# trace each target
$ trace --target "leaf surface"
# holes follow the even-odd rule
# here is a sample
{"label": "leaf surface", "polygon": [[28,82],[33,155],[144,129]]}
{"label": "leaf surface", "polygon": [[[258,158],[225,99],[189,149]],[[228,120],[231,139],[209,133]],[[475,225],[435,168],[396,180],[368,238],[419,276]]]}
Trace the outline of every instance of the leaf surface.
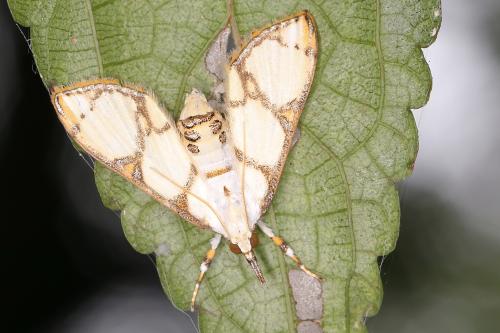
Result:
{"label": "leaf surface", "polygon": [[[410,109],[424,106],[430,93],[431,76],[421,50],[434,42],[441,20],[440,0],[300,1],[256,1],[234,1],[234,15],[242,36],[276,19],[307,8],[316,18],[320,39],[319,61],[313,88],[300,124],[301,138],[290,154],[277,194],[264,221],[287,240],[308,266],[323,277],[323,316],[321,322],[324,332],[366,332],[365,317],[375,315],[381,305],[382,289],[377,258],[394,250],[399,228],[399,203],[395,183],[411,173],[418,146],[416,126]],[[203,66],[205,53],[227,20],[226,2],[209,0],[186,1],[78,0],[8,0],[10,8],[16,21],[30,28],[32,50],[40,74],[47,85],[62,84],[99,77],[114,77],[146,87],[154,92],[170,112],[178,114],[183,104],[184,95],[194,87],[208,94],[214,82]],[[242,257],[233,254],[223,245],[202,286],[198,302],[201,306],[199,319],[201,332],[295,332],[298,324],[287,272],[294,267],[269,240],[261,236],[261,245],[256,252],[268,282],[264,287],[260,286]],[[103,201],[109,209],[120,210],[123,229],[131,245],[141,253],[156,253],[158,272],[166,293],[177,306],[187,310],[199,267],[213,234],[190,225],[102,166],[95,165],[96,182]]]}

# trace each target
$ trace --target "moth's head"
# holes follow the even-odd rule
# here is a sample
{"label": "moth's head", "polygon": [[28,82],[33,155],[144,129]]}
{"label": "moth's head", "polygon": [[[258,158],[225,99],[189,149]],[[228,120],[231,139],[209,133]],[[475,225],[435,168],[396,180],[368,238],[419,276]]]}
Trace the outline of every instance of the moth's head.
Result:
{"label": "moth's head", "polygon": [[243,240],[236,240],[234,244],[232,241],[229,245],[231,252],[238,254],[243,254],[260,282],[265,284],[265,280],[261,270],[257,262],[257,260],[253,250],[259,243],[258,234],[254,231],[251,237]]}
{"label": "moth's head", "polygon": [[236,240],[235,243],[231,242],[230,244],[229,242],[229,248],[233,253],[238,254],[244,253],[250,251],[258,246],[260,243],[258,236],[258,234],[254,231],[249,239],[245,239],[240,241]]}
{"label": "moth's head", "polygon": [[222,114],[211,107],[202,93],[195,89],[191,93],[187,95],[184,107],[180,115],[177,125],[182,137],[183,143],[186,147],[193,155],[197,155],[214,151],[218,151],[226,142],[226,135],[227,127],[226,122]]}

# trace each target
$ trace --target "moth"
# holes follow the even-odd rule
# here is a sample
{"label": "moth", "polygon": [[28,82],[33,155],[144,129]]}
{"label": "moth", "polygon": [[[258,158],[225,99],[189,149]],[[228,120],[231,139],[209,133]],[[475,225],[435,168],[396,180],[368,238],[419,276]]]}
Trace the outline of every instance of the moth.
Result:
{"label": "moth", "polygon": [[151,93],[139,87],[123,84],[113,79],[100,79],[53,87],[51,91],[51,98],[57,114],[67,132],[86,152],[192,224],[215,231],[215,236],[210,242],[210,247],[202,263],[192,296],[191,307],[192,311],[203,278],[215,256],[215,252],[223,237],[229,240],[233,252],[242,253],[261,283],[266,282],[253,250],[256,245],[254,231],[257,225],[301,270],[314,277],[319,278],[305,267],[289,245],[261,220],[269,205],[277,188],[300,116],[312,85],[318,53],[316,25],[310,12],[304,11],[252,33],[251,39],[232,55],[226,67],[225,80],[225,110],[219,111],[211,107],[202,93],[195,89],[187,96],[178,121],[173,120]]}

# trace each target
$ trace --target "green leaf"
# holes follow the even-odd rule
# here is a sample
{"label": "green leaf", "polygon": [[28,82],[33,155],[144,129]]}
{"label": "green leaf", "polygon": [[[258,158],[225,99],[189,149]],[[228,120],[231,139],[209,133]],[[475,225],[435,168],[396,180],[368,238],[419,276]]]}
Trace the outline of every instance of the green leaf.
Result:
{"label": "green leaf", "polygon": [[[324,332],[365,332],[365,317],[375,315],[381,304],[382,290],[377,257],[388,254],[395,246],[399,225],[399,206],[395,183],[410,174],[418,147],[416,126],[410,109],[424,106],[430,93],[431,77],[421,49],[433,43],[441,21],[440,0],[294,1],[235,1],[233,13],[243,36],[275,19],[308,8],[316,18],[320,37],[319,61],[313,88],[301,121],[301,138],[291,153],[277,194],[264,220],[287,240],[308,266],[323,277],[323,316],[320,321]],[[10,8],[17,22],[31,28],[32,49],[39,72],[46,84],[61,84],[98,77],[114,77],[150,88],[174,115],[179,112],[186,92],[195,87],[209,94],[214,82],[204,68],[204,54],[227,20],[226,1],[106,0],[8,0]],[[257,254],[269,284],[260,286],[242,257],[232,254],[223,245],[203,284],[198,302],[201,306],[199,321],[202,332],[295,332],[298,322],[295,312],[295,304],[288,280],[288,272],[293,266],[268,239],[262,239]],[[120,210],[124,232],[131,245],[141,253],[156,252],[159,275],[166,293],[177,306],[187,310],[198,269],[213,234],[190,225],[103,167],[97,165],[95,171],[97,184],[104,203],[111,209]]]}

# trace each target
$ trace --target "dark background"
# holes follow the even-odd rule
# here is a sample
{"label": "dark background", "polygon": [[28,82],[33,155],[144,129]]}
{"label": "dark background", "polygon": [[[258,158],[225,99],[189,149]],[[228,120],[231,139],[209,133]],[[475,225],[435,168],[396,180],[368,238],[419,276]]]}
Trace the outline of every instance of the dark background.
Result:
{"label": "dark background", "polygon": [[[425,52],[434,77],[434,87],[428,105],[415,113],[420,132],[420,150],[413,176],[400,185],[402,211],[401,232],[396,251],[383,260],[382,271],[385,295],[381,312],[367,322],[370,332],[497,332],[500,326],[500,40],[500,1],[443,0],[443,24],[436,43]],[[92,171],[73,148],[52,110],[47,92],[38,75],[27,44],[20,29],[13,22],[3,0],[0,9],[0,152],[2,249],[2,330],[6,332],[152,332],[195,332],[194,324],[187,315],[174,309],[163,294],[151,259],[135,252],[125,241],[117,215],[103,207],[95,188]]]}
{"label": "dark background", "polygon": [[0,40],[2,45],[0,55],[0,172],[2,176],[0,221],[2,226],[1,241],[2,292],[0,298],[2,305],[0,330],[4,332],[118,332],[122,333],[153,332],[195,332],[194,325],[188,316],[172,307],[161,288],[155,266],[150,258],[135,252],[124,237],[118,216],[103,206],[95,187],[92,170],[77,153],[56,118],[47,92],[37,72],[32,55],[22,33],[28,34],[28,30],[17,28],[4,1],[0,2]]}

